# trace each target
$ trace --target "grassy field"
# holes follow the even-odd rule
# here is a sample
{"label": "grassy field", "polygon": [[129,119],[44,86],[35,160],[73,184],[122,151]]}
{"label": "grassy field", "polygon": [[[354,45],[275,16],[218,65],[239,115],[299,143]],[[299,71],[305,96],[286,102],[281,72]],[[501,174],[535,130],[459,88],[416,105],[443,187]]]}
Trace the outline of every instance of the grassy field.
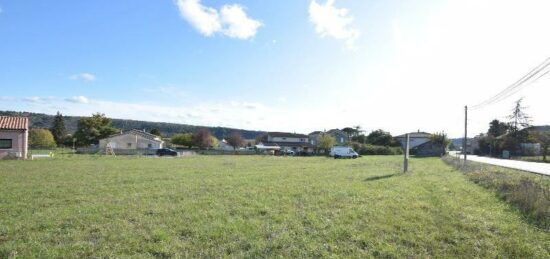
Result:
{"label": "grassy field", "polygon": [[436,158],[416,159],[411,160],[412,173],[401,175],[401,157],[366,157],[355,160],[338,160],[322,158],[261,157],[257,156],[199,156],[180,159],[164,159],[129,157],[74,156],[70,158],[28,161],[0,161],[0,258],[12,256],[25,257],[306,257],[463,257],[485,257],[548,258],[550,253],[550,233],[537,228],[524,219],[519,211],[498,198],[496,194],[471,182],[461,173]]}

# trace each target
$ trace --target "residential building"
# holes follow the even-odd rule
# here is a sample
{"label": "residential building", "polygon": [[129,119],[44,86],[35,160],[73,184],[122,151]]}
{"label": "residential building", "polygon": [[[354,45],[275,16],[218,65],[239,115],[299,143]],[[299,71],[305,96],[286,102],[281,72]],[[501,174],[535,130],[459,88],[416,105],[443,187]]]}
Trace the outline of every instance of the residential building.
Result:
{"label": "residential building", "polygon": [[0,116],[0,159],[7,158],[13,158],[26,159],[28,151],[28,130],[29,122],[27,117],[22,117]]}
{"label": "residential building", "polygon": [[[418,132],[409,133],[409,149],[411,150],[411,154],[418,156],[440,156],[446,152],[446,147],[440,144],[433,143],[431,139],[432,134],[418,131]],[[405,148],[406,144],[406,134],[405,134],[394,137],[401,143],[402,148]]]}
{"label": "residential building", "polygon": [[290,133],[278,132],[268,132],[262,141],[262,146],[280,147],[280,151],[285,152],[292,151],[296,154],[302,153],[309,154],[313,153],[314,146],[308,142],[308,136],[303,134]]}
{"label": "residential building", "polygon": [[124,149],[128,150],[145,149],[160,149],[164,147],[164,141],[161,140],[160,137],[140,130],[133,129],[128,131],[113,135],[107,138],[100,140],[99,145],[99,149],[105,149],[109,144],[112,149]]}
{"label": "residential building", "polygon": [[[412,149],[431,141],[431,135],[433,134],[417,131],[419,132],[415,132],[409,133],[409,148]],[[394,137],[401,143],[401,147],[405,148],[406,144],[406,134],[405,134]]]}
{"label": "residential building", "polygon": [[349,137],[347,133],[338,129],[332,129],[330,130],[325,132],[319,131],[315,131],[310,133],[308,136],[310,144],[317,146],[318,142],[318,139],[323,133],[332,136],[335,140],[336,141],[335,145],[338,146],[342,146],[346,145],[349,141]]}

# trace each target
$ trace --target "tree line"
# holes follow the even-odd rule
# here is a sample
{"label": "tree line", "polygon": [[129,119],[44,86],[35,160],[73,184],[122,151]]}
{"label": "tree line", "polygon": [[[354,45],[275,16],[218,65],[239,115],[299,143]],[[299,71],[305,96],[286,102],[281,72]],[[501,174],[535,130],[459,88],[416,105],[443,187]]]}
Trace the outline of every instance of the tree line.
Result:
{"label": "tree line", "polygon": [[[29,132],[29,146],[32,148],[41,148],[70,147],[74,146],[78,147],[98,144],[100,140],[120,132],[121,130],[113,126],[113,120],[98,112],[90,117],[84,117],[78,120],[76,131],[72,134],[68,133],[65,123],[64,116],[58,112],[55,116],[50,128],[45,128],[31,129]],[[197,147],[201,149],[205,149],[219,146],[219,141],[208,128],[199,128],[193,133],[179,133],[165,139],[171,145],[183,146],[188,148]],[[226,143],[236,149],[242,147],[246,144],[244,139],[239,131],[232,131],[225,139]],[[162,138],[162,132],[157,128],[153,128],[148,132]]]}
{"label": "tree line", "polygon": [[550,142],[550,130],[540,129],[531,125],[531,118],[526,112],[526,107],[522,105],[523,99],[518,99],[513,108],[507,117],[508,121],[502,121],[495,119],[490,122],[487,132],[477,137],[478,141],[478,148],[473,152],[480,155],[499,156],[506,150],[515,155],[523,154],[521,144],[524,143],[536,143],[540,144],[543,161],[547,160]]}

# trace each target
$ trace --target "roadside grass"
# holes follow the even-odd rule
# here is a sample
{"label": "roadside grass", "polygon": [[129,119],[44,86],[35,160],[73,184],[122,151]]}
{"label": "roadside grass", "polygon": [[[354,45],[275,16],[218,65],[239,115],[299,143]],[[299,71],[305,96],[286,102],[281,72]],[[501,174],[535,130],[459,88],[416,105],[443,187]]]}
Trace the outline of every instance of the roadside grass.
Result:
{"label": "roadside grass", "polygon": [[512,159],[516,160],[532,162],[546,163],[550,163],[550,157],[548,157],[546,161],[544,161],[542,156],[521,156],[517,157],[512,157]]}
{"label": "roadside grass", "polygon": [[22,257],[297,257],[381,257],[394,258],[459,257],[463,258],[482,257],[548,258],[550,253],[550,233],[527,223],[518,209],[503,202],[490,191],[469,181],[467,176],[447,165],[438,158],[411,159],[411,173],[401,174],[402,156],[369,156],[354,160],[337,160],[318,157],[196,156],[177,159],[167,159],[127,157],[74,156],[32,161],[0,161],[0,258],[16,255]]}
{"label": "roadside grass", "polygon": [[462,162],[448,156],[444,158],[445,162],[466,173],[467,178],[476,183],[495,192],[500,199],[510,203],[521,211],[530,222],[545,230],[550,232],[550,177],[512,169],[468,161],[465,167]]}

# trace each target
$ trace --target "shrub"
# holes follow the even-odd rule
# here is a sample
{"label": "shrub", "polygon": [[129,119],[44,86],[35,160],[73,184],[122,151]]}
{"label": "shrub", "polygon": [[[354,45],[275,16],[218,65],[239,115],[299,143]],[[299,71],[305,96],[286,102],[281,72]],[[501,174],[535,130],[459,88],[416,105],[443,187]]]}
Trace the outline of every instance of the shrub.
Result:
{"label": "shrub", "polygon": [[378,146],[374,145],[361,145],[361,147],[359,150],[355,150],[361,155],[399,155],[403,154],[403,150],[399,147]]}
{"label": "shrub", "polygon": [[31,129],[29,132],[29,138],[28,136],[29,146],[32,148],[44,148],[48,149],[56,147],[56,143],[52,134],[49,129]]}

